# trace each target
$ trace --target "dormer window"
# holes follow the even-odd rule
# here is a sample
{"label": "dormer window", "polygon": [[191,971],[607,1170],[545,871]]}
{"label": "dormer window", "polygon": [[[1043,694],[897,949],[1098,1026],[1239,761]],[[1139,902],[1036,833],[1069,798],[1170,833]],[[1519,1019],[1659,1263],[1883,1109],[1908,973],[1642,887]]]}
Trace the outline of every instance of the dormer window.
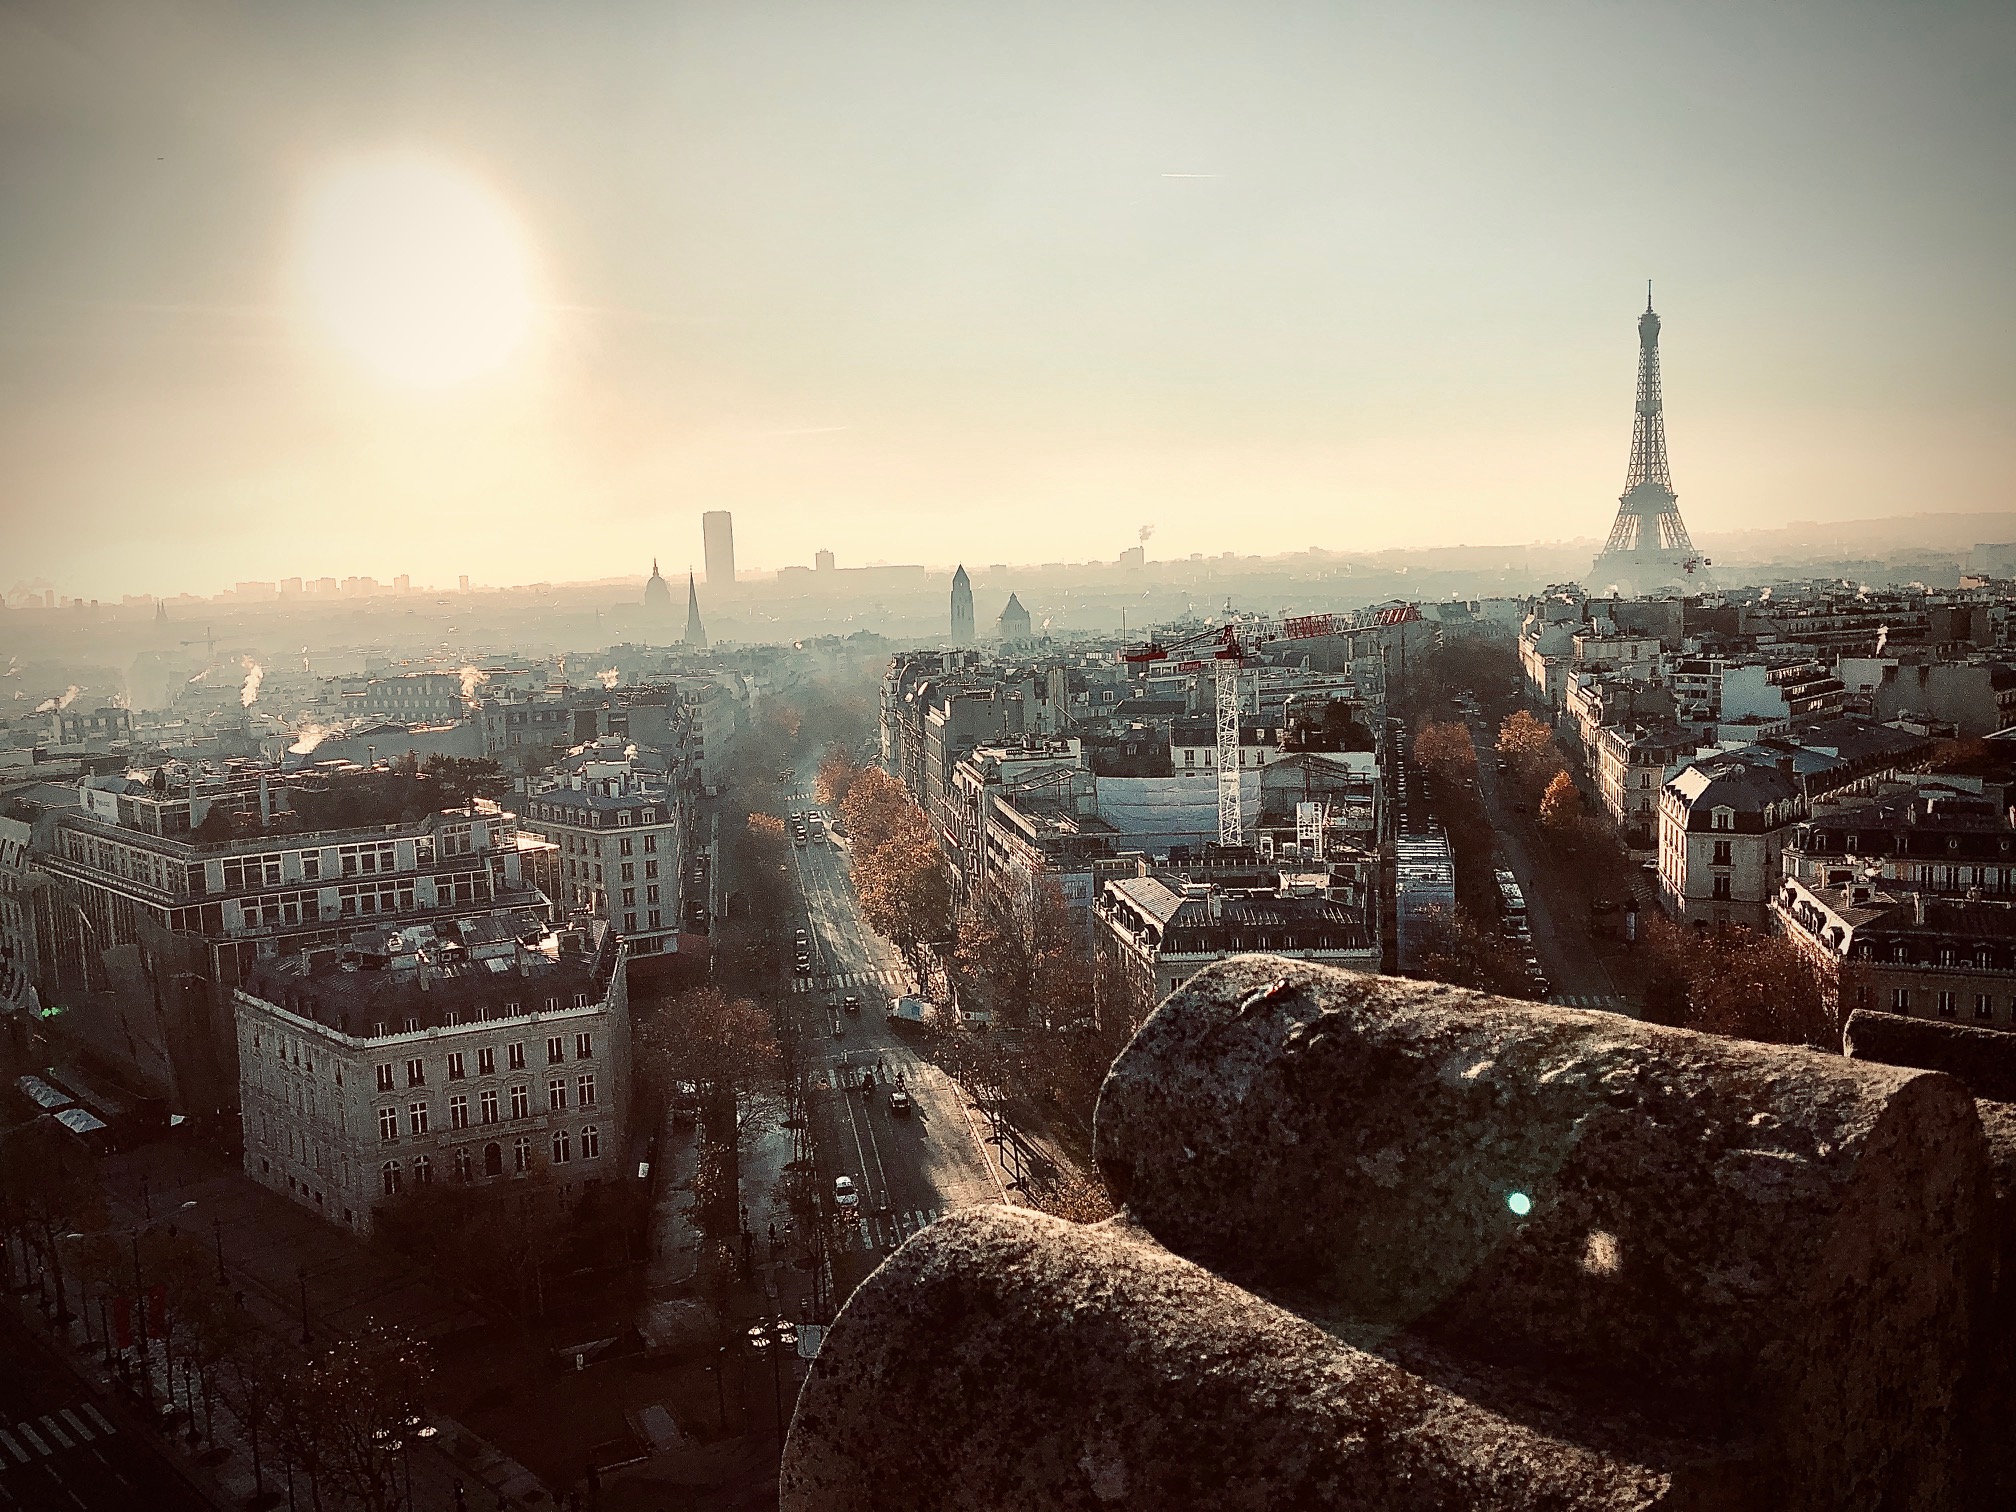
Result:
{"label": "dormer window", "polygon": [[1734,810],[1727,808],[1716,808],[1712,813],[1712,828],[1719,831],[1733,830],[1734,825]]}

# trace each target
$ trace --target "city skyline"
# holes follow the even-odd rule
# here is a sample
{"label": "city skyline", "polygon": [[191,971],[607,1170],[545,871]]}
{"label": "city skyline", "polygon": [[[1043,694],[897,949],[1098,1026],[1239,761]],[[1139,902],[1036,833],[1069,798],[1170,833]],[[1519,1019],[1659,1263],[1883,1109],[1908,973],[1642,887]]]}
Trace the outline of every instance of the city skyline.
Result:
{"label": "city skyline", "polygon": [[480,527],[582,519],[665,550],[667,516],[736,511],[746,563],[793,561],[811,534],[849,561],[1106,559],[1154,524],[1160,551],[1370,549],[1601,534],[1617,484],[1638,291],[1659,280],[1682,504],[1695,531],[2002,506],[2012,447],[2006,205],[1974,191],[2016,147],[1998,100],[2013,18],[1991,7],[1902,13],[1640,16],[1371,8],[1258,23],[1208,8],[1027,13],[1009,26],[957,11],[920,30],[890,8],[840,18],[784,7],[663,19],[618,5],[564,28],[520,12],[474,40],[450,7],[422,7],[382,30],[326,5],[261,19],[170,12],[158,34],[90,6],[4,18],[14,169],[0,195],[21,236],[0,270],[0,350],[15,381],[0,429],[1,483],[21,576],[73,581],[88,559],[114,592],[146,591],[145,577],[260,579],[290,555],[342,576],[400,570],[426,580],[590,577],[608,569],[594,532],[551,531],[532,574],[521,533]]}

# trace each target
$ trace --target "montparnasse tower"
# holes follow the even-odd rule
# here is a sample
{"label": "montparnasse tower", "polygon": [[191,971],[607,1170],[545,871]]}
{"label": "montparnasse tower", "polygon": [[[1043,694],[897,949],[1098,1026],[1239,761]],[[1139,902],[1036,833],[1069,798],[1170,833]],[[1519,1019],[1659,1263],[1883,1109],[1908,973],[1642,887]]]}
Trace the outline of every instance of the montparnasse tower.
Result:
{"label": "montparnasse tower", "polygon": [[1708,561],[1697,553],[1679,512],[1670,474],[1664,428],[1658,341],[1662,323],[1653,308],[1649,281],[1647,305],[1638,322],[1639,354],[1634,426],[1625,486],[1608,540],[1593,565],[1590,589],[1599,594],[1615,590],[1631,597],[1671,590],[1697,592],[1712,585],[1707,578]]}

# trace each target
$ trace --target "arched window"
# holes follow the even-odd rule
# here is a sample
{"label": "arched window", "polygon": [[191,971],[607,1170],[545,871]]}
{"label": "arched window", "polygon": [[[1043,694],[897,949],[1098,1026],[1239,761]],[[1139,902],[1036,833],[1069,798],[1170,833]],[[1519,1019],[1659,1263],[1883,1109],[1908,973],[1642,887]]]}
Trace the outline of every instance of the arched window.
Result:
{"label": "arched window", "polygon": [[551,1136],[551,1158],[556,1163],[564,1163],[570,1159],[570,1135],[566,1129],[555,1129]]}
{"label": "arched window", "polygon": [[402,1178],[400,1161],[385,1162],[381,1169],[383,1189],[385,1195],[392,1196],[399,1194],[402,1189]]}
{"label": "arched window", "polygon": [[520,1173],[530,1171],[532,1163],[532,1139],[528,1136],[519,1136],[514,1140],[513,1163],[514,1171]]}
{"label": "arched window", "polygon": [[501,1148],[498,1143],[490,1142],[484,1148],[484,1175],[489,1176],[500,1176],[503,1172]]}
{"label": "arched window", "polygon": [[597,1126],[590,1125],[583,1128],[580,1137],[581,1155],[583,1159],[599,1158],[599,1130]]}
{"label": "arched window", "polygon": [[417,1186],[424,1186],[430,1184],[432,1179],[431,1158],[425,1155],[419,1155],[414,1158],[413,1165],[413,1174]]}

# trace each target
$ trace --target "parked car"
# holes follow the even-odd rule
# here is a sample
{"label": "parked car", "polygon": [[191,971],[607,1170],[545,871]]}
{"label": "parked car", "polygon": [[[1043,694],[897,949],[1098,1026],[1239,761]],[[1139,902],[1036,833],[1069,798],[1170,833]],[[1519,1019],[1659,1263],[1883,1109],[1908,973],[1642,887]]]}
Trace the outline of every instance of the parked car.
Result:
{"label": "parked car", "polygon": [[834,1199],[837,1207],[850,1212],[859,1208],[860,1194],[851,1176],[841,1175],[835,1178],[834,1189]]}
{"label": "parked car", "polygon": [[911,1100],[907,1091],[901,1088],[891,1090],[889,1101],[890,1110],[893,1115],[907,1116],[911,1109]]}

